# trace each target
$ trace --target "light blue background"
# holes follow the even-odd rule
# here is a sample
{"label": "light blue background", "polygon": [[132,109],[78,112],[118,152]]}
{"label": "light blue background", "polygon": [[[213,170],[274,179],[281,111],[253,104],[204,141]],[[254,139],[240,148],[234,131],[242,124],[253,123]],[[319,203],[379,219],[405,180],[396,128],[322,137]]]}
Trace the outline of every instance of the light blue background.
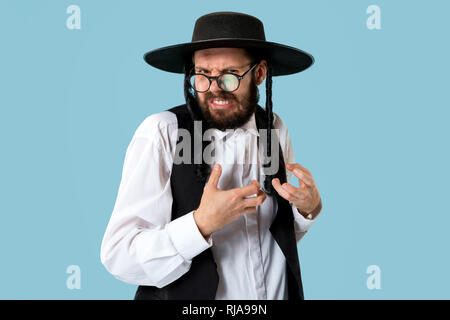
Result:
{"label": "light blue background", "polygon": [[[298,246],[306,299],[450,299],[450,283],[448,181],[450,177],[448,144],[450,47],[448,39],[450,6],[448,1],[229,1],[225,4],[215,1],[2,1],[0,5],[0,67],[1,147],[0,299],[131,299],[136,287],[123,283],[109,275],[100,262],[100,244],[115,202],[126,148],[137,126],[149,115],[183,103],[182,77],[149,67],[142,59],[144,52],[158,47],[190,41],[195,18],[213,11],[239,11],[255,15],[264,22],[267,39],[303,49],[311,53],[317,61],[312,68],[300,74],[274,78],[274,109],[287,124],[294,143],[296,161],[311,170],[322,195],[324,208],[318,220]],[[373,3],[381,7],[382,30],[368,30],[366,8]],[[81,7],[81,30],[66,29],[67,8],[71,3]],[[79,264],[81,271],[81,290],[67,290],[66,267]],[[373,264],[381,267],[381,290],[368,290],[366,268]],[[262,85],[260,102],[264,105],[264,89]]]}

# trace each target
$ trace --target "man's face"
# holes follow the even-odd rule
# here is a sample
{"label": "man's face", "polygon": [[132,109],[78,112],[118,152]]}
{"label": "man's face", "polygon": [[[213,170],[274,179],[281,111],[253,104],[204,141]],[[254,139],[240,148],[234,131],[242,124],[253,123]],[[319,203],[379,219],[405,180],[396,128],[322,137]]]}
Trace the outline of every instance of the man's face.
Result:
{"label": "man's face", "polygon": [[[200,107],[204,117],[211,127],[221,130],[238,128],[247,122],[255,111],[259,98],[258,85],[264,80],[266,73],[266,63],[264,60],[244,77],[240,82],[239,88],[236,91],[230,92],[225,91],[218,87],[217,83],[214,79],[208,91],[201,93],[196,92],[196,100]],[[193,60],[195,68],[195,72],[204,74],[208,76],[217,76],[226,72],[230,72],[238,75],[242,75],[253,66],[253,62],[244,49],[238,48],[211,48],[209,49],[199,50],[194,53]]]}

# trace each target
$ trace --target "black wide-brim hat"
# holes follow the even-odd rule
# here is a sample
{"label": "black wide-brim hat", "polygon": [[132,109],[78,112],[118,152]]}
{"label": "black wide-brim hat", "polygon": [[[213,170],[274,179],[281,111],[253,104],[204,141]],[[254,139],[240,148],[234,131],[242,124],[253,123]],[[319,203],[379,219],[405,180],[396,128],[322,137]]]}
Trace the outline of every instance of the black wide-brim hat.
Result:
{"label": "black wide-brim hat", "polygon": [[194,51],[203,49],[223,47],[243,48],[248,49],[259,57],[267,60],[272,69],[272,75],[277,76],[293,74],[303,71],[312,65],[314,61],[313,56],[306,52],[296,48],[273,42],[266,41],[263,23],[255,17],[246,14],[234,12],[214,12],[200,17],[196,21],[191,42],[164,47],[147,52],[144,56],[145,61],[153,67],[166,71],[176,73],[184,73],[186,61],[190,61]]}

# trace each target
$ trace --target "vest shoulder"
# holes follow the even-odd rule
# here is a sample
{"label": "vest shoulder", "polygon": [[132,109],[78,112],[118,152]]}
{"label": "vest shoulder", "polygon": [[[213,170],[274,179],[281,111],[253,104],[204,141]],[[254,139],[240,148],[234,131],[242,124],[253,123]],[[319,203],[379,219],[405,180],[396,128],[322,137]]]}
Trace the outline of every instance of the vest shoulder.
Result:
{"label": "vest shoulder", "polygon": [[167,111],[171,112],[176,116],[178,125],[178,128],[182,128],[186,129],[191,130],[194,122],[190,113],[186,105],[187,104],[183,104],[169,109]]}
{"label": "vest shoulder", "polygon": [[181,104],[183,105],[179,105],[165,110],[171,112],[177,115],[185,115],[189,114],[188,110],[186,106],[186,104]]}

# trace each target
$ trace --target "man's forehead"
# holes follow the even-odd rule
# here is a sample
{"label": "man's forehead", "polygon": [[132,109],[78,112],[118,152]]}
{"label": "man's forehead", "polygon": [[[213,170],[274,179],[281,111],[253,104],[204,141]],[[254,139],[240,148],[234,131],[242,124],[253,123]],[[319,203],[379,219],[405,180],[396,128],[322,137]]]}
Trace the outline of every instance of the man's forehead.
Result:
{"label": "man's forehead", "polygon": [[209,71],[213,69],[226,70],[237,69],[241,69],[247,66],[248,66],[249,62],[245,63],[240,62],[242,63],[228,64],[205,64],[203,63],[195,64],[195,68],[204,70]]}
{"label": "man's forehead", "polygon": [[193,55],[193,62],[196,67],[213,68],[221,68],[238,67],[242,67],[248,64],[249,58],[247,53],[245,49],[239,48],[211,48],[195,51]]}

